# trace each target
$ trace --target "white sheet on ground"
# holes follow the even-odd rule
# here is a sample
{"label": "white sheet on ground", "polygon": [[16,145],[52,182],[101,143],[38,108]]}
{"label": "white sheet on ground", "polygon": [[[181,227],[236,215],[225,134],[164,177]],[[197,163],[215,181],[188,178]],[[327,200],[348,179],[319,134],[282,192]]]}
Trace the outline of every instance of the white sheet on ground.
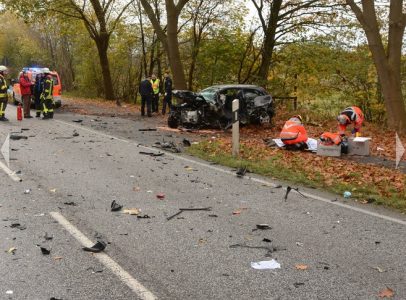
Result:
{"label": "white sheet on ground", "polygon": [[[312,138],[308,138],[307,142],[308,150],[313,151],[317,151],[317,140]],[[282,141],[281,139],[272,139],[279,148],[283,148],[285,145]]]}
{"label": "white sheet on ground", "polygon": [[364,142],[368,140],[372,140],[371,139],[370,137],[355,137],[353,141],[356,142]]}
{"label": "white sheet on ground", "polygon": [[273,260],[267,261],[251,262],[251,267],[258,270],[276,269],[280,269],[281,267],[281,266],[275,259],[271,259]]}

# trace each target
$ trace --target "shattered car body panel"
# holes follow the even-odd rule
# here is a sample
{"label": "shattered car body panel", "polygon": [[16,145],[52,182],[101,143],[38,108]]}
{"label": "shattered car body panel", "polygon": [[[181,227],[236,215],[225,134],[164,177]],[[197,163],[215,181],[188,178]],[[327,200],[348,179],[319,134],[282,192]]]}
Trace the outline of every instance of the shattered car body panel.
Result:
{"label": "shattered car body panel", "polygon": [[212,127],[227,128],[231,125],[232,119],[232,102],[235,98],[240,100],[239,120],[242,124],[257,123],[265,123],[270,121],[274,114],[273,101],[272,96],[267,94],[263,88],[253,85],[219,85],[209,87],[197,93],[185,90],[177,90],[173,91],[173,96],[180,100],[180,104],[174,105],[168,119],[168,126],[175,129],[179,126],[193,128]]}

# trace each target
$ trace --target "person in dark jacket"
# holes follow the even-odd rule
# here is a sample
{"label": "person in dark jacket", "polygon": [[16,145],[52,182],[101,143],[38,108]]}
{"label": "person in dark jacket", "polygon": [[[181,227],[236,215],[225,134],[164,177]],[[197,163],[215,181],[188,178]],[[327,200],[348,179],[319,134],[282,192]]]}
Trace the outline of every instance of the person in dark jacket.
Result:
{"label": "person in dark jacket", "polygon": [[36,76],[34,88],[34,98],[36,113],[36,117],[39,118],[40,118],[42,110],[41,101],[41,95],[43,91],[44,79],[45,81],[45,75],[41,73],[42,74],[37,74]]}
{"label": "person in dark jacket", "polygon": [[164,95],[162,111],[162,115],[165,115],[166,111],[166,106],[168,105],[169,112],[170,110],[171,112],[172,100],[172,80],[169,75],[169,72],[165,72],[164,75]]}
{"label": "person in dark jacket", "polygon": [[152,117],[151,107],[152,101],[154,94],[153,89],[150,78],[146,78],[140,83],[139,90],[141,97],[141,115],[145,117],[145,104],[147,107],[147,113],[148,117]]}
{"label": "person in dark jacket", "polygon": [[31,88],[32,84],[28,76],[26,71],[23,71],[20,76],[19,81],[21,94],[23,105],[24,118],[33,118],[30,114],[31,98]]}

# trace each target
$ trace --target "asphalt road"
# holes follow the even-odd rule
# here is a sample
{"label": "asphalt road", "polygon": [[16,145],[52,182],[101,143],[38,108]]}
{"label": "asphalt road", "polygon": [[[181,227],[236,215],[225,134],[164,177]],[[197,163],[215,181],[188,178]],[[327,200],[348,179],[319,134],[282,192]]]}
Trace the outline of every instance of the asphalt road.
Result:
{"label": "asphalt road", "polygon": [[[19,122],[14,119],[15,108],[9,106],[10,123],[0,123],[0,143],[11,132],[18,132],[24,127],[27,140],[11,141],[11,169],[18,172],[23,182],[15,182],[0,169],[0,242],[0,257],[2,264],[0,271],[0,299],[194,299],[380,299],[378,294],[387,287],[394,291],[394,299],[406,299],[406,261],[405,216],[377,207],[356,205],[320,191],[300,188],[308,198],[292,191],[284,201],[285,189],[274,187],[279,183],[258,177],[238,179],[232,171],[179,154],[166,153],[155,158],[138,152],[159,152],[146,147],[162,140],[179,142],[183,137],[166,132],[141,132],[137,130],[151,125],[146,121],[59,114],[49,121],[33,119]],[[108,244],[103,254],[92,254],[82,250],[86,238],[93,242],[101,240]],[[109,211],[113,199],[127,208],[139,208],[145,218]],[[276,259],[282,268],[274,270],[254,270],[250,263]],[[211,211],[187,211],[168,221],[167,217],[184,208],[211,207]],[[271,230],[255,230],[257,224],[270,224]],[[37,244],[52,251],[44,256]],[[297,270],[299,264],[307,266],[306,270]],[[156,197],[158,193],[166,194],[163,200]],[[7,252],[12,247],[16,248],[14,254]],[[45,233],[53,238],[45,239]],[[232,245],[259,247],[250,248]],[[80,119],[81,123],[71,122]]]}

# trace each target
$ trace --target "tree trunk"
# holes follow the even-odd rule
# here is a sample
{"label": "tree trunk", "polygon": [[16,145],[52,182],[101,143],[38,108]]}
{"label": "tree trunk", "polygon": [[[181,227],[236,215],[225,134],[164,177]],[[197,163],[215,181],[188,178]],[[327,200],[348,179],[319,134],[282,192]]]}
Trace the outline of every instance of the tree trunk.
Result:
{"label": "tree trunk", "polygon": [[368,45],[374,62],[382,89],[387,116],[389,126],[397,130],[402,133],[406,133],[406,111],[401,88],[401,55],[402,43],[406,22],[406,16],[402,12],[402,6],[403,0],[391,0],[390,4],[389,21],[389,29],[387,51],[385,49],[380,33],[375,10],[374,2],[369,0],[362,0],[363,11],[353,0],[347,0],[347,4],[350,6],[364,30],[368,41]]}
{"label": "tree trunk", "polygon": [[182,63],[179,49],[178,32],[178,17],[173,15],[173,13],[169,14],[169,11],[168,14],[167,35],[168,47],[169,52],[168,57],[169,61],[172,72],[174,84],[174,88],[182,90],[187,88],[186,80],[184,72],[183,63]]}
{"label": "tree trunk", "polygon": [[100,63],[102,71],[103,81],[104,90],[105,98],[108,100],[113,100],[115,99],[113,86],[112,82],[108,56],[107,52],[108,48],[108,38],[99,37],[97,40],[95,40],[97,46]]}
{"label": "tree trunk", "polygon": [[281,10],[282,0],[274,0],[271,6],[271,10],[268,22],[266,28],[263,28],[265,36],[264,38],[264,42],[262,50],[262,59],[258,74],[259,79],[265,83],[267,82],[269,74],[269,70],[271,66],[272,58],[273,53],[276,42],[276,29],[277,29],[280,10]]}

